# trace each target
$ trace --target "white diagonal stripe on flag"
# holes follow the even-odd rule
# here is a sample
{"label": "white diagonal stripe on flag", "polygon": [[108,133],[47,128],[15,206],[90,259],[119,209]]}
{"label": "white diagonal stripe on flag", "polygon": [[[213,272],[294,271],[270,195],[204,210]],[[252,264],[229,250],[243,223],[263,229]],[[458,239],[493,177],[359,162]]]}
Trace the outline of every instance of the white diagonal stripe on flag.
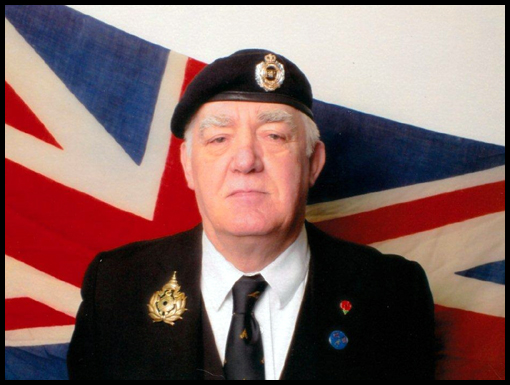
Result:
{"label": "white diagonal stripe on flag", "polygon": [[9,256],[5,255],[5,299],[29,297],[54,309],[75,318],[81,301],[80,289],[77,287],[62,281],[15,259]]}
{"label": "white diagonal stripe on flag", "polygon": [[70,342],[74,329],[74,325],[67,326],[42,327],[38,328],[29,328],[9,331],[5,331],[5,346],[15,347],[32,346],[46,345],[68,343]]}
{"label": "white diagonal stripe on flag", "polygon": [[372,193],[339,200],[331,201],[307,206],[306,217],[312,223],[325,221],[370,211],[392,205],[409,202],[441,194],[505,180],[505,165],[491,169],[450,178]]}
{"label": "white diagonal stripe on flag", "polygon": [[146,156],[139,167],[124,150],[85,107],[80,102],[9,22],[5,19],[5,79],[47,128],[64,150],[59,149],[5,124],[5,146],[7,158],[47,177],[92,196],[120,209],[152,220],[170,145],[171,136],[169,124],[175,106],[179,99],[187,61],[187,57],[170,51],[163,77],[148,140]]}
{"label": "white diagonal stripe on flag", "polygon": [[402,255],[409,259],[419,262],[426,271],[433,294],[435,303],[444,306],[501,317],[505,317],[505,286],[490,282],[481,281],[457,275],[455,273],[488,263],[505,260],[505,242],[504,238],[505,218],[505,212],[485,216],[412,235],[378,243],[371,245],[383,252]]}

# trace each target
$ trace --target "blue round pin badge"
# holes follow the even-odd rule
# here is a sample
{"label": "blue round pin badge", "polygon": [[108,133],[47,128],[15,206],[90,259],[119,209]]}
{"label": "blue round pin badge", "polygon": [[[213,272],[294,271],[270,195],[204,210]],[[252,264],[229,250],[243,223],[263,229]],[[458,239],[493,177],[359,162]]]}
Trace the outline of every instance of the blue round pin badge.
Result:
{"label": "blue round pin badge", "polygon": [[330,334],[329,341],[330,345],[337,350],[344,350],[347,345],[349,341],[346,335],[341,331],[334,331]]}

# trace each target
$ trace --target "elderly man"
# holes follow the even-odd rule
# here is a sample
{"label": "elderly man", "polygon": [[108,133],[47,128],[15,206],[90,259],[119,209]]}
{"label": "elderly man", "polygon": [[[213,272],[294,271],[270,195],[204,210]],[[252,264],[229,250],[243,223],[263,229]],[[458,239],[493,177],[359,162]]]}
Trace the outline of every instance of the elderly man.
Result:
{"label": "elderly man", "polygon": [[83,284],[83,298],[68,356],[69,374],[74,379],[433,379],[433,303],[425,274],[419,265],[397,256],[385,256],[371,248],[333,239],[305,221],[307,194],[318,178],[325,163],[325,148],[313,119],[311,88],[304,74],[290,60],[265,50],[244,50],[216,61],[204,69],[189,86],[175,111],[171,124],[174,135],[185,139],[181,149],[181,159],[188,185],[195,193],[203,223],[193,230],[163,239],[141,242],[99,254],[90,266]]}

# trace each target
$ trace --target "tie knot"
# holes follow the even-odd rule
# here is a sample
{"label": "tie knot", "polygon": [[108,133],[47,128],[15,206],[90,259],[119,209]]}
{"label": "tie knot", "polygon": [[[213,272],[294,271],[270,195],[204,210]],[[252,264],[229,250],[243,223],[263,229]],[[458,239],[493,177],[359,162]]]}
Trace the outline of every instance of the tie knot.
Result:
{"label": "tie knot", "polygon": [[234,284],[233,291],[234,309],[234,313],[239,314],[248,314],[252,312],[256,302],[267,286],[267,283],[262,276],[259,274],[254,276],[243,276]]}

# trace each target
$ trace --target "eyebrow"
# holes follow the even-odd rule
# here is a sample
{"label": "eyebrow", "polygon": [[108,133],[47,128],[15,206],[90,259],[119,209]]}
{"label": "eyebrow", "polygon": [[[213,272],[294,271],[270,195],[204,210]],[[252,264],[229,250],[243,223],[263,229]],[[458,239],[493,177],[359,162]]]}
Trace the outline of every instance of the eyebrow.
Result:
{"label": "eyebrow", "polygon": [[[286,111],[279,109],[273,110],[268,110],[260,112],[257,117],[258,121],[262,124],[267,123],[273,123],[282,122],[287,123],[290,127],[293,133],[297,131],[297,126],[294,120],[292,115]],[[232,118],[227,115],[211,115],[206,117],[200,122],[199,127],[199,135],[202,136],[205,130],[212,127],[231,127],[234,123]]]}
{"label": "eyebrow", "polygon": [[260,123],[270,123],[283,122],[288,124],[291,128],[294,133],[297,129],[297,126],[293,119],[293,115],[286,111],[279,109],[271,110],[263,111],[258,115],[258,119]]}
{"label": "eyebrow", "polygon": [[200,136],[203,136],[203,132],[208,128],[213,127],[227,127],[232,126],[233,123],[232,118],[226,115],[212,115],[204,118],[200,123],[199,128],[199,132]]}

